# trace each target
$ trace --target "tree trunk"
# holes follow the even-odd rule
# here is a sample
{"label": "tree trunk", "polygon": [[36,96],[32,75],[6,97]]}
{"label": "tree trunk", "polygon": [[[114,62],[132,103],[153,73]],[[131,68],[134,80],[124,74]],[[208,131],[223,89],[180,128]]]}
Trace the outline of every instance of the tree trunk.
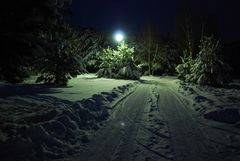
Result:
{"label": "tree trunk", "polygon": [[148,70],[149,69],[148,74],[150,77],[151,73],[151,69],[152,71],[151,66],[151,55],[149,51],[148,54],[148,68],[149,66]]}

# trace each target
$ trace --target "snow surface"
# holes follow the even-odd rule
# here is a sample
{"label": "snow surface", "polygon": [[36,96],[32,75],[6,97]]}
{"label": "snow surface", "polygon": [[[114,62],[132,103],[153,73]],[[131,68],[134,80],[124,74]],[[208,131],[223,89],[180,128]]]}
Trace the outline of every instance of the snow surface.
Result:
{"label": "snow surface", "polygon": [[240,80],[236,80],[227,86],[223,88],[215,88],[207,86],[198,86],[186,84],[181,84],[178,80],[175,84],[179,84],[178,91],[179,91],[178,95],[180,100],[185,104],[193,118],[195,118],[200,126],[204,135],[206,139],[205,142],[209,142],[213,150],[212,152],[216,153],[215,158],[209,160],[238,161],[240,160],[240,97]]}
{"label": "snow surface", "polygon": [[60,99],[65,99],[71,101],[77,101],[85,98],[89,98],[94,94],[102,92],[107,92],[111,91],[114,87],[126,85],[127,84],[132,83],[135,81],[127,80],[108,79],[102,78],[97,78],[95,74],[85,74],[79,76],[75,79],[71,79],[67,88],[56,88],[57,92],[48,94],[44,94],[42,95],[52,96],[56,97]]}
{"label": "snow surface", "polygon": [[179,91],[184,95],[187,96],[187,99],[190,100],[192,106],[194,110],[198,112],[201,116],[207,119],[214,120],[220,122],[231,124],[235,125],[236,127],[240,127],[240,84],[238,80],[233,81],[235,82],[229,84],[227,87],[223,88],[217,88],[206,86],[196,86],[185,84],[180,85]]}
{"label": "snow surface", "polygon": [[34,84],[32,79],[22,84],[16,85],[0,84],[0,158],[4,161],[28,160],[41,161],[53,160],[64,161],[68,160],[85,161],[142,161],[167,161],[171,160],[182,161],[240,161],[240,125],[239,121],[240,97],[240,86],[239,81],[235,81],[226,88],[201,87],[182,83],[174,77],[144,77],[138,82],[124,80],[100,79],[92,75],[83,75],[77,78],[70,80],[69,87],[63,88],[48,87],[40,84]]}
{"label": "snow surface", "polygon": [[36,84],[35,81],[36,77],[32,77],[31,79],[27,80],[22,84],[16,85],[15,86],[9,85],[2,83],[0,85],[0,97],[10,96],[19,95],[17,96],[30,95],[34,95],[49,96],[68,101],[77,101],[81,100],[85,98],[89,98],[94,94],[96,94],[102,92],[107,92],[111,91],[114,87],[121,86],[131,83],[135,82],[131,80],[111,79],[99,78],[94,74],[82,74],[84,75],[80,75],[76,78],[71,79],[68,84],[68,86],[63,88],[51,87],[39,84]]}
{"label": "snow surface", "polygon": [[105,124],[105,122],[111,113],[111,108],[120,100],[133,90],[136,85],[133,81],[101,79],[98,79],[91,75],[85,75],[70,81],[68,88],[49,88],[49,87],[37,84],[32,84],[32,80],[24,84],[16,85],[7,85],[3,83],[1,84],[0,111],[0,157],[2,161],[31,160],[38,161],[61,159],[67,158],[73,154],[78,153],[79,150],[84,144],[89,142],[89,138],[101,127]]}

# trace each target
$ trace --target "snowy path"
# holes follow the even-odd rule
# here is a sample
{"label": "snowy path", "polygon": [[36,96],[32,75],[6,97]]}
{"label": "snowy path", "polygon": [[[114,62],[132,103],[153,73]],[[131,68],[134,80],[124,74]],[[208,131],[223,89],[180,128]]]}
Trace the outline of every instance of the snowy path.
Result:
{"label": "snowy path", "polygon": [[[155,107],[154,96],[152,93],[154,89],[154,85],[148,84],[140,84],[136,91],[127,98],[118,104],[115,111],[113,116],[106,126],[106,127],[97,133],[95,138],[92,143],[86,147],[79,157],[80,160],[85,161],[130,161],[138,161],[144,159],[150,161],[153,157],[155,161],[160,160],[170,160],[172,155],[166,154],[162,154],[155,148],[162,148],[160,147],[153,147],[161,142],[164,143],[160,146],[167,152],[165,153],[171,152],[169,144],[166,140],[170,137],[165,134],[161,134],[160,128],[165,128],[163,123],[159,122],[161,121],[159,116],[153,109],[153,114],[150,114],[149,107]],[[156,122],[151,123],[152,119]],[[166,133],[168,131],[162,130]],[[158,138],[159,136],[164,138]]]}
{"label": "snowy path", "polygon": [[[229,133],[225,131],[210,127],[210,126],[203,123],[204,121],[200,118],[189,108],[184,105],[173,87],[175,83],[170,79],[160,79],[156,80],[146,80],[142,81],[134,92],[129,96],[117,104],[113,115],[105,127],[98,132],[94,138],[93,141],[86,145],[78,156],[73,159],[83,161],[167,161],[171,160],[176,161],[234,161],[239,159],[239,155],[233,159],[233,153],[230,153],[229,151],[237,151],[239,147],[228,148],[228,153],[225,151],[228,143],[219,139],[225,139]],[[231,155],[228,159],[227,155]]]}
{"label": "snowy path", "polygon": [[206,134],[202,130],[198,121],[198,118],[196,118],[191,113],[178,98],[175,94],[171,87],[169,87],[167,82],[162,83],[159,89],[160,96],[159,103],[159,107],[166,119],[169,125],[174,153],[174,160],[179,161],[213,161],[217,160],[219,161],[222,159],[216,154],[215,147],[208,140]]}
{"label": "snowy path", "polygon": [[[143,112],[143,108],[147,101],[147,94],[149,90],[147,86],[141,86],[136,89],[135,93],[131,95],[125,100],[118,105],[118,111],[116,111],[115,115],[104,129],[103,129],[98,133],[96,138],[92,144],[88,148],[90,149],[85,149],[87,152],[81,157],[84,161],[86,158],[90,161],[97,161],[114,160],[114,157],[118,155],[119,158],[123,158],[125,157],[129,158],[132,156],[128,156],[132,153],[132,148],[134,139],[134,136],[136,136],[137,128],[137,122],[139,122]],[[125,147],[124,149],[121,147]]]}

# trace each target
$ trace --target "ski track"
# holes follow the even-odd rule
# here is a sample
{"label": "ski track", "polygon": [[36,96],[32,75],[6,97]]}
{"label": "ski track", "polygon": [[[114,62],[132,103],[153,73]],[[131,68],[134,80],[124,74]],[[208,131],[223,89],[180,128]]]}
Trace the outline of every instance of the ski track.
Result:
{"label": "ski track", "polygon": [[[225,147],[229,147],[235,150],[235,152],[239,150],[239,147],[229,146],[227,142],[220,139],[226,137],[226,131],[222,131],[222,129],[214,128],[204,123],[190,108],[186,107],[174,90],[169,82],[165,80],[166,81],[144,81],[139,84],[135,91],[115,106],[113,116],[108,122],[106,126],[97,132],[93,140],[88,144],[83,149],[74,159],[80,161],[235,161],[235,159],[227,159],[227,154],[223,152]],[[220,141],[215,138],[219,137]]]}

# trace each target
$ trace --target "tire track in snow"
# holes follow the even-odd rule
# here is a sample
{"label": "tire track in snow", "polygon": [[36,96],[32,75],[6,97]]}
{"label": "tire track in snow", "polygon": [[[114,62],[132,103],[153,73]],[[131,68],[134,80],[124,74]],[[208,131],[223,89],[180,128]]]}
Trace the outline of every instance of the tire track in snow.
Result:
{"label": "tire track in snow", "polygon": [[220,161],[223,159],[218,156],[217,152],[214,150],[214,146],[208,141],[208,139],[201,129],[199,124],[193,115],[189,112],[181,101],[177,97],[174,92],[170,87],[169,84],[165,83],[160,86],[159,91],[160,94],[159,99],[160,99],[159,103],[159,107],[162,112],[167,120],[169,124],[169,126],[174,153],[174,161],[213,161]]}
{"label": "tire track in snow", "polygon": [[[126,158],[130,157],[133,148],[132,144],[128,144],[133,140],[138,127],[136,125],[139,118],[141,118],[142,109],[142,105],[144,105],[147,100],[148,86],[144,85],[137,87],[136,92],[134,92],[120,103],[116,108],[119,110],[115,111],[115,116],[110,120],[104,128],[97,133],[95,139],[88,145],[84,148],[82,152],[79,156],[78,160],[85,161],[106,161],[115,160],[120,157]],[[128,117],[129,117],[135,122],[130,121]]]}
{"label": "tire track in snow", "polygon": [[148,93],[148,100],[145,105],[144,104],[141,110],[140,110],[138,115],[135,115],[139,118],[132,120],[129,116],[129,111],[126,115],[130,121],[132,121],[135,125],[136,130],[132,130],[134,134],[132,137],[126,137],[128,138],[126,142],[129,143],[122,146],[121,149],[125,149],[129,149],[129,145],[134,145],[131,152],[128,150],[128,155],[124,155],[120,150],[119,155],[116,160],[123,161],[127,160],[136,161],[142,160],[151,161],[158,161],[171,160],[172,157],[171,152],[172,151],[169,142],[168,129],[167,131],[166,125],[160,116],[157,105],[158,99],[158,95],[157,91],[156,86],[151,83],[151,85],[148,85],[150,89],[150,93]]}
{"label": "tire track in snow", "polygon": [[172,160],[172,152],[169,140],[169,132],[166,123],[160,115],[158,109],[158,92],[155,85],[150,82],[147,84],[140,84],[133,93],[129,95],[126,99],[122,100],[115,108],[114,117],[111,118],[103,129],[100,130],[96,135],[95,139],[86,146],[75,160],[84,161],[167,161]]}

